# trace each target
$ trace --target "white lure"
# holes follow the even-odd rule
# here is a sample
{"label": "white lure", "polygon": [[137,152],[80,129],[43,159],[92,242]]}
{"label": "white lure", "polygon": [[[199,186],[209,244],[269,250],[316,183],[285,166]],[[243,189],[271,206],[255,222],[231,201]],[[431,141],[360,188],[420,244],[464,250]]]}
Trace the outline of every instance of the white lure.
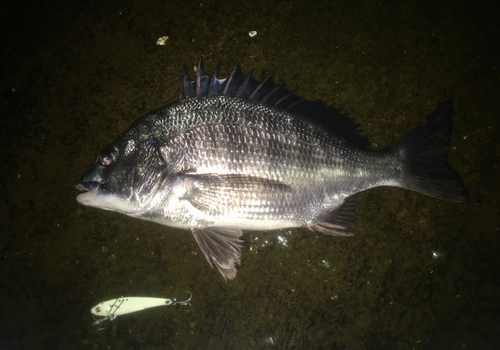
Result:
{"label": "white lure", "polygon": [[[101,326],[103,322],[107,320],[112,321],[118,316],[119,316],[135,312],[150,308],[161,306],[186,305],[191,305],[190,302],[192,295],[189,291],[190,297],[186,300],[182,301],[178,301],[175,299],[162,298],[144,297],[121,297],[102,302],[91,308],[91,312],[94,317],[97,316],[103,317],[93,322],[93,325],[97,325]],[[102,329],[100,326],[98,331]]]}

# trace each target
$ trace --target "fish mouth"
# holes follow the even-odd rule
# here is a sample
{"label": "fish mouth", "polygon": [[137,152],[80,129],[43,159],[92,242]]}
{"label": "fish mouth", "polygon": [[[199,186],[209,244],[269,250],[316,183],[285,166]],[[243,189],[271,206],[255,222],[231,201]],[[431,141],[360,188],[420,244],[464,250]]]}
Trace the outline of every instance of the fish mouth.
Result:
{"label": "fish mouth", "polygon": [[74,187],[81,192],[76,198],[77,202],[86,206],[94,207],[106,210],[114,211],[133,216],[142,214],[147,209],[139,208],[132,202],[120,195],[110,192],[106,187],[107,184],[93,181],[81,181]]}
{"label": "fish mouth", "polygon": [[76,198],[79,203],[86,205],[90,202],[94,200],[97,195],[99,191],[100,185],[100,183],[96,182],[79,182],[75,187],[75,188],[84,193],[79,194]]}

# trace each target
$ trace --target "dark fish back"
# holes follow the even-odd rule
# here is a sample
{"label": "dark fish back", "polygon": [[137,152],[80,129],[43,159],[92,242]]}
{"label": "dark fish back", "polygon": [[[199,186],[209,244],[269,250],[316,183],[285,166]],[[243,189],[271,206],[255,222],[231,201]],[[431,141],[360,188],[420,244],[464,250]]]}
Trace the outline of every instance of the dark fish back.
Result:
{"label": "dark fish back", "polygon": [[238,62],[226,78],[218,78],[219,63],[211,76],[207,75],[204,70],[201,58],[197,70],[195,79],[190,79],[184,67],[179,90],[179,100],[197,97],[211,97],[215,96],[236,97],[245,100],[257,102],[283,109],[288,112],[307,116],[308,120],[314,122],[331,131],[348,142],[353,146],[363,149],[369,145],[368,139],[359,133],[358,126],[354,121],[339,109],[328,106],[323,101],[309,101],[286,89],[284,83],[279,85],[274,84],[269,74],[261,82],[253,78],[253,70],[247,75],[243,74]]}

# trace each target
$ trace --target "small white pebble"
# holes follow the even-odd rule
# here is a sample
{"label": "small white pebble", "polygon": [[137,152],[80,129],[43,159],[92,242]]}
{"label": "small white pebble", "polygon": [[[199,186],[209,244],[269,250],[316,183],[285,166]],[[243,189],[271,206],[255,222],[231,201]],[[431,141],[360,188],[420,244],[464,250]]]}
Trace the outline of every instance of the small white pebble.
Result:
{"label": "small white pebble", "polygon": [[249,34],[250,37],[253,37],[257,35],[257,31],[250,31]]}
{"label": "small white pebble", "polygon": [[169,38],[168,36],[163,36],[158,39],[156,44],[162,46],[164,46],[166,42]]}

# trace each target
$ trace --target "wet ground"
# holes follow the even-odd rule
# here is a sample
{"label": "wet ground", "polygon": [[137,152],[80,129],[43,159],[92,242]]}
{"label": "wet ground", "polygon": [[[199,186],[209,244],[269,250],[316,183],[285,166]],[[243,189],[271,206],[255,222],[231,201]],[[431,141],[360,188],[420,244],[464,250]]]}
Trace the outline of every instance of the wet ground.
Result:
{"label": "wet ground", "polygon": [[[107,1],[69,2],[50,0],[46,2],[12,2],[2,10],[1,94],[0,251],[0,349],[496,349],[500,347],[499,117],[500,107],[500,36],[497,2],[437,1],[259,1]],[[257,78],[272,73],[274,82],[283,83],[308,99],[321,99],[348,112],[360,124],[375,148],[384,148],[404,135],[439,103],[452,98],[456,109],[449,160],[470,190],[471,203],[449,203],[398,189],[375,189],[362,194],[353,238],[335,238],[299,229],[246,233],[241,266],[236,280],[225,281],[216,270],[209,267],[190,233],[77,204],[74,185],[102,149],[140,115],[176,99],[182,65],[191,69],[202,55],[209,73],[220,59],[224,76],[238,60],[246,73],[255,66]],[[182,307],[162,307],[120,317],[97,333],[89,309],[100,301],[122,296],[184,297],[185,290],[193,292],[192,310]],[[169,36],[164,46],[156,45],[158,37]]]}

